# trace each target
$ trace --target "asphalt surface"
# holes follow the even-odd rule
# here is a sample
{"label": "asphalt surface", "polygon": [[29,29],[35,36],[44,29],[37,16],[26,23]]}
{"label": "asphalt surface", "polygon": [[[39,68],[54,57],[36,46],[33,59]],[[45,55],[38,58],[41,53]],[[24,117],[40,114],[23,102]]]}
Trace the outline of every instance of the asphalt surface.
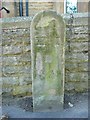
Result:
{"label": "asphalt surface", "polygon": [[[9,116],[11,118],[88,118],[88,97],[87,97],[83,95],[83,96],[78,97],[77,99],[75,98],[76,99],[72,98],[74,99],[73,104],[70,105],[72,106],[68,105],[68,107],[64,109],[60,112],[38,112],[38,113],[27,111],[19,106],[15,104],[11,105],[3,105],[1,109],[3,116],[4,114]],[[70,102],[71,104],[71,101]]]}

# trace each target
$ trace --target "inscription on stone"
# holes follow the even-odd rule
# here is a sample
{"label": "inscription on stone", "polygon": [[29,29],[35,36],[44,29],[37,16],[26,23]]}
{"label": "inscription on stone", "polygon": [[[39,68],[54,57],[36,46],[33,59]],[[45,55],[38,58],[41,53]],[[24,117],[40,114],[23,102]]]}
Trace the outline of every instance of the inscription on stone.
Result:
{"label": "inscription on stone", "polygon": [[32,81],[33,107],[33,111],[35,112],[39,112],[60,111],[62,108],[63,110],[63,105],[64,87],[64,54],[65,34],[64,30],[65,31],[63,18],[55,12],[53,11],[43,11],[36,15],[33,20],[31,26],[31,44],[32,50],[31,48],[32,68]]}

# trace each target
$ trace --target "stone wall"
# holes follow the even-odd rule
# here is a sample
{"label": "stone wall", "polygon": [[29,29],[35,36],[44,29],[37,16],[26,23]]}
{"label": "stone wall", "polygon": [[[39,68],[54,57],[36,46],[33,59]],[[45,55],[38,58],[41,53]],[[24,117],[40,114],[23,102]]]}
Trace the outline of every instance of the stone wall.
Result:
{"label": "stone wall", "polygon": [[[79,14],[79,13],[73,16],[76,18],[74,18],[72,30],[72,37],[71,35],[69,39],[67,34],[66,43],[66,51],[65,55],[66,54],[65,58],[66,64],[65,63],[66,68],[65,66],[66,73],[65,86],[65,90],[69,92],[69,91],[73,92],[77,91],[75,92],[80,92],[87,91],[88,87],[88,58],[88,35],[90,32],[88,29],[88,14]],[[70,25],[67,25],[67,31],[69,26]],[[68,30],[67,33],[69,32]]]}
{"label": "stone wall", "polygon": [[[31,71],[31,55],[30,36],[30,25],[32,18],[33,17],[19,17],[17,18],[12,18],[2,19],[2,42],[0,38],[0,45],[2,48],[0,47],[0,65],[2,65],[0,69],[1,69],[2,72],[0,74],[0,81],[2,80],[3,85],[2,86],[3,95],[5,93],[9,94],[8,93],[15,96],[27,96],[32,94],[32,90]],[[69,32],[68,30],[69,26],[68,23],[69,15],[62,15],[64,18],[66,22],[67,29],[66,30],[67,34],[66,43],[65,64],[65,88],[65,92],[69,92],[73,93],[78,92],[83,92],[87,91],[88,87],[88,31],[88,14],[86,13],[84,14],[74,14],[74,21],[72,31],[73,31],[73,35],[69,38],[68,37]],[[1,25],[1,20],[0,23]]]}

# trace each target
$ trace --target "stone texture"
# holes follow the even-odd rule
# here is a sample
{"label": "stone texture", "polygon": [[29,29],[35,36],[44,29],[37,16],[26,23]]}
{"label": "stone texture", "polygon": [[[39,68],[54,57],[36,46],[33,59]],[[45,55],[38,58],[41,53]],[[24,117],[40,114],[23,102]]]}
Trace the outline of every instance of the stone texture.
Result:
{"label": "stone texture", "polygon": [[[71,72],[68,74],[67,72],[66,76],[66,80],[69,84],[69,82],[75,82],[73,83],[77,82],[87,82],[88,78],[88,72]],[[80,80],[81,80],[82,81],[80,81]]]}
{"label": "stone texture", "polygon": [[[27,86],[29,84],[31,84],[31,49],[30,30],[30,26],[32,19],[32,17],[28,16],[30,17],[24,17],[8,18],[0,20],[0,25],[1,27],[2,25],[2,31],[1,28],[0,26],[0,64],[1,68],[0,66],[0,80],[1,79],[5,77],[4,83],[5,83],[5,86],[9,80],[10,77],[11,79],[10,81],[14,79],[14,84],[18,87],[24,84]],[[85,92],[88,88],[85,84],[87,84],[88,80],[88,76],[86,72],[89,70],[88,67],[88,60],[89,46],[88,42],[89,40],[88,33],[90,33],[89,27],[88,24],[88,14],[86,13],[77,13],[79,14],[74,14],[74,18],[73,31],[74,34],[73,34],[72,38],[66,38],[65,55],[65,77],[66,75],[65,84],[65,92],[71,93],[76,92],[76,90],[80,92],[80,87],[82,84],[82,87],[81,92]],[[9,51],[7,52],[11,54],[2,54],[1,48],[8,47],[9,47],[10,49],[11,45],[13,50],[13,46],[17,49],[19,49],[21,46],[21,52],[18,54],[16,54],[16,51]],[[15,74],[3,72],[2,74],[2,67],[3,67],[4,68],[9,67],[11,70],[13,66],[13,69],[18,67],[19,71],[18,70],[14,73]],[[8,95],[8,93],[12,93],[13,96],[13,94],[12,90],[14,89],[12,83],[9,82],[11,85],[7,87],[7,90],[4,85],[3,88],[3,95],[6,91]],[[64,14],[66,15],[62,15],[66,22],[66,30],[67,32],[68,30],[67,35],[69,31],[68,26],[69,28],[68,21],[70,17],[68,14]],[[28,66],[28,72],[27,70],[23,70],[25,66]],[[26,92],[24,95],[30,94],[33,92]],[[74,87],[74,89],[71,89],[72,84]],[[19,90],[16,95],[15,93],[16,96],[19,95],[19,94]],[[17,85],[17,82],[15,82],[16,81],[19,81],[19,84]],[[23,93],[23,92],[20,94],[21,95],[23,95]],[[73,77],[71,77],[72,75],[73,73]],[[77,82],[76,80],[78,80],[78,84]],[[30,90],[32,86],[33,85],[31,85]],[[79,76],[79,77],[77,76],[78,74]],[[6,80],[6,84],[5,81],[5,79]],[[84,76],[85,74],[85,78]]]}
{"label": "stone texture", "polygon": [[22,96],[27,95],[31,95],[32,88],[30,83],[29,85],[24,85],[14,86],[13,89],[13,95],[15,96],[18,95],[16,96],[21,95]]}
{"label": "stone texture", "polygon": [[69,63],[65,65],[66,69],[66,71],[73,72],[88,72],[89,71],[88,67],[88,63],[86,62],[81,62],[83,63],[77,62],[78,63],[73,62],[71,63],[70,61]]}
{"label": "stone texture", "polygon": [[75,52],[80,52],[83,51],[81,52],[88,51],[88,42],[71,42],[70,47],[70,51]]}
{"label": "stone texture", "polygon": [[67,52],[66,55],[66,62],[73,62],[71,61],[76,62],[87,62],[88,64],[88,53],[85,53],[81,51],[82,52],[77,53],[79,52],[73,53],[75,52]]}
{"label": "stone texture", "polygon": [[85,91],[89,91],[87,90],[88,86],[88,81],[84,82],[80,83],[82,82],[70,82],[65,84],[66,90],[67,93],[68,91],[70,95],[70,93],[74,93],[77,92],[75,93],[80,92],[80,93],[83,92],[85,89]]}
{"label": "stone texture", "polygon": [[10,85],[19,85],[19,82],[18,77],[4,77],[2,78],[2,82],[5,86],[5,84]]}
{"label": "stone texture", "polygon": [[49,11],[44,11],[35,16],[35,17],[32,22],[31,27],[31,43],[32,47],[31,51],[32,63],[32,79],[33,85],[32,83],[33,95],[33,109],[34,113],[36,110],[37,112],[48,111],[52,112],[53,111],[59,111],[64,108],[63,107],[64,86],[64,53],[65,45],[64,47],[65,41],[65,36],[64,38],[65,33],[64,22],[62,17],[55,12]]}

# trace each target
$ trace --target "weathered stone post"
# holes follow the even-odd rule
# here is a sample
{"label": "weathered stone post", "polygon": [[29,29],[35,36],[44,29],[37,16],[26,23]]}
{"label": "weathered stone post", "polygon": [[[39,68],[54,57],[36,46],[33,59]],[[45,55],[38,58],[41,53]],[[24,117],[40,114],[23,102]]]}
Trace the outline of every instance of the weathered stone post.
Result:
{"label": "weathered stone post", "polygon": [[65,32],[65,27],[63,19],[60,15],[53,11],[43,11],[41,12],[35,16],[31,24],[31,48],[32,68],[32,78],[33,104],[33,111],[41,112],[56,111],[60,111],[63,107],[64,88],[64,56]]}

